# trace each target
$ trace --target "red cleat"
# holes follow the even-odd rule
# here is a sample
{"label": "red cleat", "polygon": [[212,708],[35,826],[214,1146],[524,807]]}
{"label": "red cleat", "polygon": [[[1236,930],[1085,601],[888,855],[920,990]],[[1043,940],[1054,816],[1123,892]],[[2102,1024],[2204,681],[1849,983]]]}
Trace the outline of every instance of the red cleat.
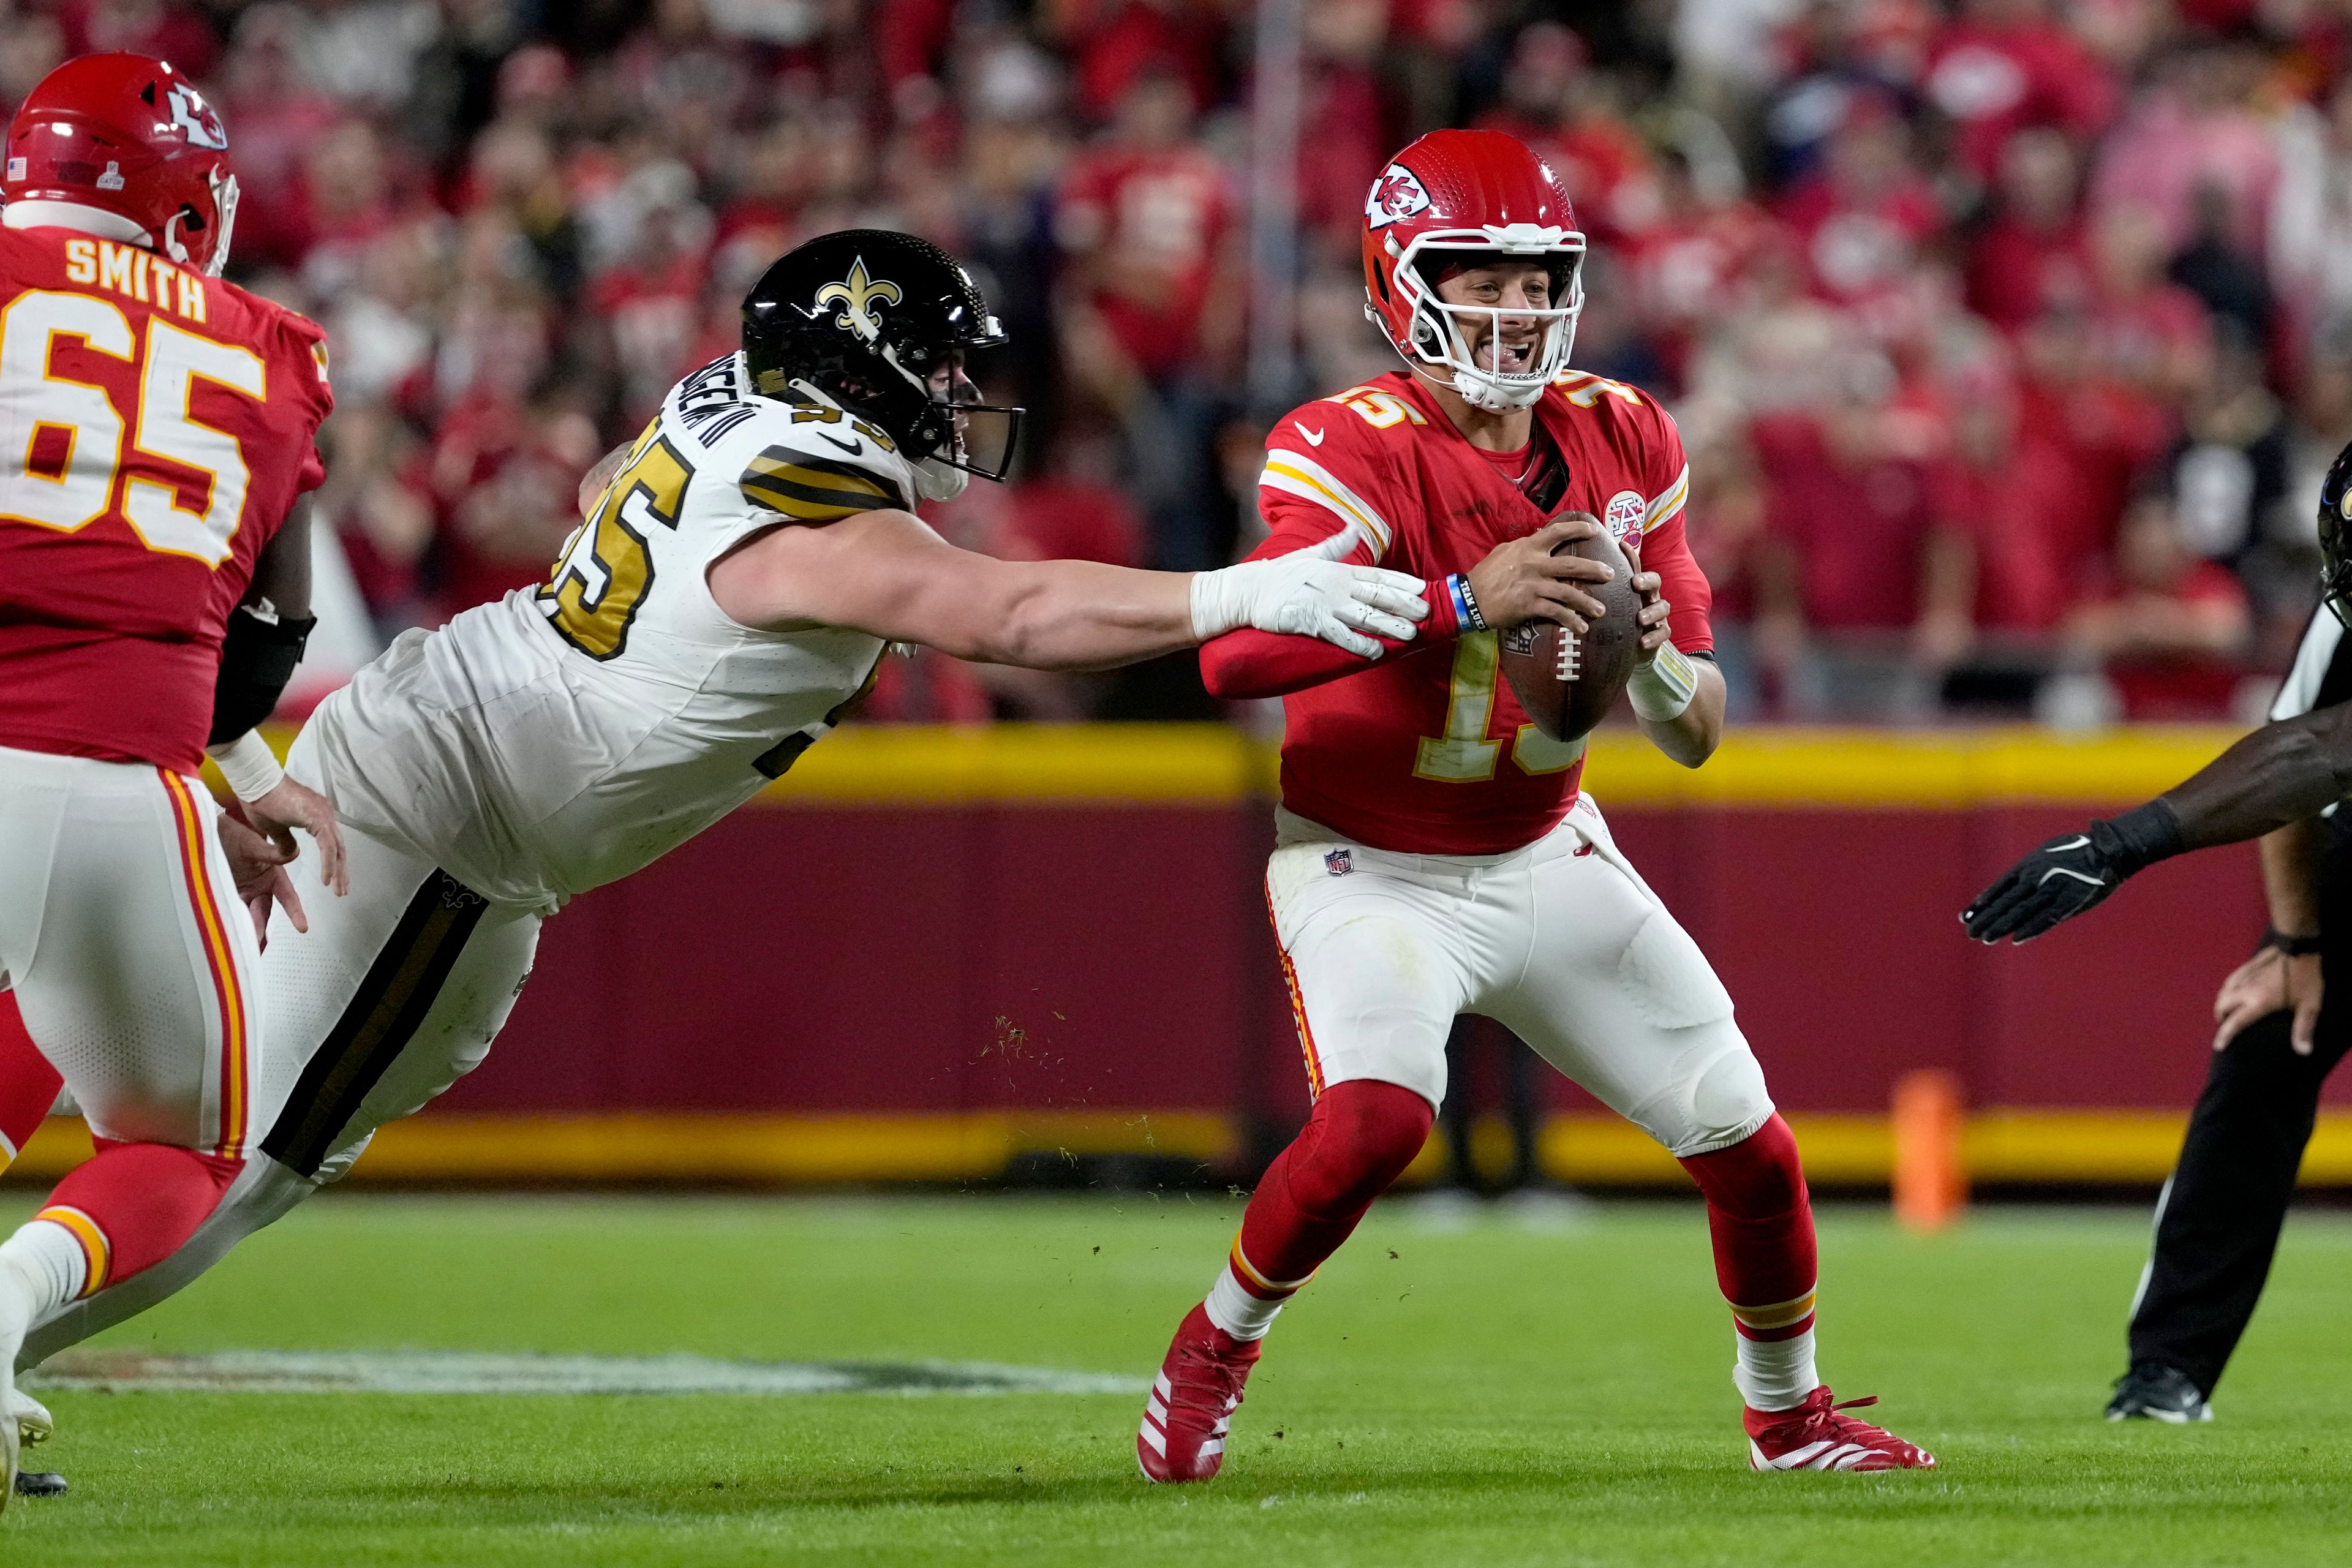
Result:
{"label": "red cleat", "polygon": [[1742,1421],[1749,1436],[1750,1467],[1757,1470],[1880,1471],[1901,1468],[1934,1469],[1937,1462],[1932,1454],[1877,1426],[1840,1412],[1877,1403],[1875,1395],[1838,1403],[1827,1385],[1815,1389],[1799,1407],[1780,1413],[1746,1409]]}
{"label": "red cleat", "polygon": [[1152,1482],[1203,1481],[1212,1479],[1220,1468],[1232,1414],[1243,1400],[1243,1387],[1261,1352],[1261,1341],[1237,1341],[1208,1321],[1204,1304],[1195,1306],[1181,1323],[1149,1397],[1137,1444],[1137,1459],[1145,1477]]}

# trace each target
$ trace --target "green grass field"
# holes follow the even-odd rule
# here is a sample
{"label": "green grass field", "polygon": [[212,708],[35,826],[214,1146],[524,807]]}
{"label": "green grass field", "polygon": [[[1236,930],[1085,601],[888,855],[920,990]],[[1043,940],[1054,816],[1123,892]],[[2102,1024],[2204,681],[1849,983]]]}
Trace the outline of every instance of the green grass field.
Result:
{"label": "green grass field", "polygon": [[[1754,1477],[1747,1469],[1727,1372],[1732,1351],[1696,1205],[1608,1205],[1575,1224],[1443,1226],[1407,1205],[1383,1205],[1276,1327],[1219,1480],[1205,1489],[1148,1489],[1130,1454],[1140,1401],[1130,1394],[479,1395],[54,1392],[60,1436],[33,1458],[72,1477],[68,1498],[17,1500],[0,1520],[0,1561],[32,1564],[708,1564],[768,1562],[1488,1564],[2342,1563],[2352,1552],[2352,1222],[2299,1215],[2210,1427],[2185,1430],[2097,1421],[2145,1233],[2136,1212],[1990,1212],[1935,1239],[1897,1234],[1873,1210],[1824,1211],[1823,1370],[1843,1394],[1882,1394],[1886,1423],[1939,1451],[1939,1472],[1877,1477]],[[178,1300],[100,1342],[143,1351],[455,1349],[856,1362],[980,1361],[1148,1378],[1176,1318],[1200,1293],[1237,1220],[1238,1204],[1177,1195],[1093,1199],[327,1198],[294,1215]]]}

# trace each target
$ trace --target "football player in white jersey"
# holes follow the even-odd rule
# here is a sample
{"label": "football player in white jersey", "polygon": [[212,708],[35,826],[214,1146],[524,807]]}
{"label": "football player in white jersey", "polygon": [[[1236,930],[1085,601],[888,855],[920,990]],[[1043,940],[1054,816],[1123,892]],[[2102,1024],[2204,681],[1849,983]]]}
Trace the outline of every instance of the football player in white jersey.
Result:
{"label": "football player in white jersey", "polygon": [[1319,637],[1368,656],[1427,614],[1417,579],[1304,553],[1186,576],[1074,562],[1008,563],[949,547],[911,510],[1004,472],[1020,411],[981,406],[962,356],[1003,340],[977,288],[944,251],[904,234],[856,229],[809,241],[775,263],[746,300],[742,350],[686,376],[635,443],[543,585],[463,613],[436,632],[410,631],[320,708],[296,741],[287,771],[337,804],[347,853],[351,895],[312,901],[304,930],[281,908],[270,921],[261,973],[266,1021],[254,1121],[268,1131],[215,1211],[176,1254],[115,1285],[102,1276],[1,1352],[26,1367],[175,1291],[247,1236],[347,1170],[378,1126],[418,1109],[483,1059],[530,972],[541,921],[572,897],[638,870],[751,798],[840,721],[894,641],[924,644],[958,658],[1049,668],[1103,668],[1181,649],[1241,626]]}

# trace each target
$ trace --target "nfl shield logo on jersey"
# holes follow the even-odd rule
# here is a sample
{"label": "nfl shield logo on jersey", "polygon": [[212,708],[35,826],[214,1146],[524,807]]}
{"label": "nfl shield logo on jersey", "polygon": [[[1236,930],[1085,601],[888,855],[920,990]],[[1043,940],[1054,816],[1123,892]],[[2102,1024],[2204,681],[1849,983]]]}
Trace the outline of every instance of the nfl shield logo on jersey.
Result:
{"label": "nfl shield logo on jersey", "polygon": [[1623,489],[1612,496],[1605,508],[1603,521],[1610,536],[1623,547],[1632,540],[1637,542],[1642,531],[1645,503],[1637,492]]}
{"label": "nfl shield logo on jersey", "polygon": [[1327,852],[1323,858],[1328,875],[1335,877],[1349,875],[1352,872],[1351,850],[1347,847],[1339,847]]}

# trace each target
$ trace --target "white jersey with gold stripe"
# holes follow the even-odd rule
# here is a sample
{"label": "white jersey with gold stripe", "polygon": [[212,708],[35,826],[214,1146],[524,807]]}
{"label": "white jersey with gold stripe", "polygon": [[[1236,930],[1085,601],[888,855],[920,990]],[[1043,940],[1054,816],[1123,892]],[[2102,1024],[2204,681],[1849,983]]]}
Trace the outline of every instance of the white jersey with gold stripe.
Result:
{"label": "white jersey with gold stripe", "polygon": [[756,395],[737,354],[710,363],[677,384],[542,585],[465,612],[436,632],[408,632],[319,710],[298,744],[293,771],[330,793],[347,824],[412,847],[492,901],[544,908],[641,868],[744,803],[828,730],[872,678],[885,644],[866,634],[829,627],[773,634],[742,626],[720,612],[706,584],[709,566],[752,534],[777,526],[820,526],[861,510],[910,507],[913,475],[887,436],[811,391],[797,404]]}

